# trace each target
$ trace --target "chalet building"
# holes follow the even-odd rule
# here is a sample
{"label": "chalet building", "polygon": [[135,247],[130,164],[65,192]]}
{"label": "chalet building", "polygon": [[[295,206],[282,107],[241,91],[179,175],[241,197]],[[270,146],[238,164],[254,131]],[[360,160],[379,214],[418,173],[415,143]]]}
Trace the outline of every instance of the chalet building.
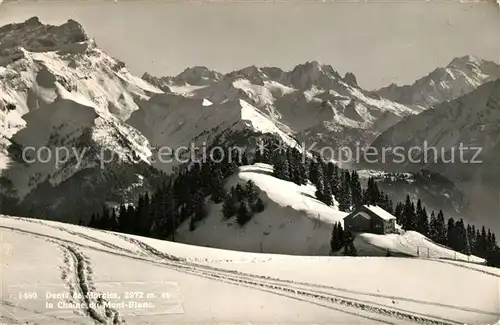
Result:
{"label": "chalet building", "polygon": [[344,229],[353,232],[366,232],[378,234],[396,233],[396,217],[380,207],[372,205],[365,205],[357,208],[351,213],[344,218]]}

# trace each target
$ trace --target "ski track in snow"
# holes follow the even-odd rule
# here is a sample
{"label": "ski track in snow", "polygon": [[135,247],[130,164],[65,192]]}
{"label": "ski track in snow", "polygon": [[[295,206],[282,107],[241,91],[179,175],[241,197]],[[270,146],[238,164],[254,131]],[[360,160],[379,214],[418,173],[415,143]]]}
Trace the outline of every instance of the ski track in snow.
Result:
{"label": "ski track in snow", "polygon": [[[353,298],[318,290],[317,288],[391,299],[406,300],[400,298],[358,291],[287,280],[233,271],[195,263],[161,252],[140,240],[116,233],[109,233],[137,246],[143,252],[142,257],[138,256],[138,252],[133,252],[107,242],[105,247],[113,251],[80,244],[46,235],[15,228],[0,226],[0,227],[43,238],[51,242],[63,245],[76,263],[78,285],[83,292],[82,286],[88,290],[89,286],[85,276],[88,265],[88,260],[84,255],[68,244],[76,245],[90,249],[161,265],[173,270],[227,283],[251,288],[310,303],[387,324],[394,324],[385,319],[379,319],[365,314],[369,314],[386,318],[397,318],[414,323],[440,325],[462,324],[456,321],[439,317],[412,312],[402,309],[388,307],[382,304]],[[98,243],[102,245],[103,241],[88,235],[38,221],[30,220],[30,222],[38,223]],[[405,299],[410,302],[429,304],[433,303],[409,299]],[[108,314],[120,317],[116,311],[108,310]],[[443,307],[465,310],[462,308],[439,304]],[[490,313],[471,309],[467,309],[472,312]],[[87,313],[95,315],[90,308]],[[143,258],[146,253],[150,258]],[[452,263],[447,263],[457,266],[462,266]],[[339,305],[343,309],[337,309]],[[345,309],[350,308],[352,312]],[[476,269],[471,270],[482,271]]]}
{"label": "ski track in snow", "polygon": [[106,300],[95,296],[95,287],[92,280],[91,274],[92,270],[90,266],[90,259],[77,249],[71,246],[65,246],[61,246],[67,253],[65,260],[68,270],[72,275],[71,280],[67,282],[70,289],[70,294],[72,289],[78,291],[82,298],[81,298],[87,307],[86,312],[94,321],[103,324],[110,324],[119,325],[124,324],[120,317],[119,313],[115,310],[105,305]]}
{"label": "ski track in snow", "polygon": [[[124,323],[117,311],[105,305],[106,299],[97,298],[98,294],[94,285],[92,277],[93,271],[91,267],[90,258],[88,257],[79,250],[71,245],[64,244],[65,240],[56,240],[49,238],[44,239],[56,245],[61,249],[63,257],[63,265],[61,268],[61,278],[66,284],[69,290],[70,298],[65,301],[68,303],[83,303],[86,307],[85,314],[97,323],[104,324],[122,325]],[[77,309],[73,312],[77,315],[82,315],[81,311]],[[62,230],[65,228],[54,226],[54,229]],[[92,237],[88,236],[87,240],[93,240]],[[73,232],[68,230],[69,234]]]}

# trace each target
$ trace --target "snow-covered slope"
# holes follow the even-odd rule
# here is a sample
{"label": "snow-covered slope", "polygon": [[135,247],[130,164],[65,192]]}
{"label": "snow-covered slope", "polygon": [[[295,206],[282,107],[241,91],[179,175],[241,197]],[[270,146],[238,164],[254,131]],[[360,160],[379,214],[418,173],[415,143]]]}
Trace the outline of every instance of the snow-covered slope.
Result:
{"label": "snow-covered slope", "polygon": [[488,61],[469,55],[468,56],[458,57],[454,59],[445,67],[440,67],[435,70],[426,76],[419,79],[412,85],[398,86],[394,84],[376,91],[379,95],[400,103],[411,106],[427,108],[439,103],[452,100],[472,91],[484,83],[500,78],[500,65],[494,62]]}
{"label": "snow-covered slope", "polygon": [[[107,324],[252,323],[279,323],[326,324],[337,323],[360,324],[427,324],[444,325],[472,323],[486,324],[495,322],[500,317],[498,293],[500,274],[496,269],[457,262],[419,259],[385,258],[312,257],[244,253],[199,247],[101,231],[59,223],[0,216],[0,237],[2,241],[2,288],[0,292],[2,303],[1,322],[7,324],[30,322],[40,324],[93,324],[100,321]],[[245,299],[233,299],[244,295]]]}
{"label": "snow-covered slope", "polygon": [[358,254],[362,256],[385,256],[388,252],[394,256],[404,256],[445,259],[481,264],[487,263],[484,259],[471,255],[465,255],[454,251],[448,248],[435,243],[426,237],[419,233],[414,231],[408,231],[403,234],[394,234],[380,235],[368,233],[363,233],[356,236],[354,242]]}
{"label": "snow-covered slope", "polygon": [[[198,154],[202,147],[210,147],[216,140],[219,145],[229,145],[228,137],[241,137],[240,147],[246,147],[251,141],[248,135],[273,134],[284,143],[290,146],[295,147],[299,145],[295,140],[282,130],[259,110],[242,99],[236,99],[219,103],[213,103],[207,99],[188,97],[176,94],[158,94],[147,101],[141,102],[141,108],[132,114],[127,123],[144,134],[154,148],[170,148],[173,152],[180,148],[196,148]],[[165,159],[153,152],[155,160],[155,166],[167,172],[171,172],[173,167],[187,157],[191,157],[193,150],[188,149],[183,157],[182,152],[177,151],[183,159]]]}
{"label": "snow-covered slope", "polygon": [[273,167],[265,164],[256,164],[249,166],[242,166],[237,173],[227,180],[228,188],[239,183],[243,185],[249,180],[253,181],[258,189],[266,207],[264,211],[256,215],[243,227],[239,226],[233,218],[225,222],[222,213],[222,204],[213,204],[209,206],[209,214],[207,218],[199,222],[194,232],[189,230],[189,221],[179,227],[176,237],[178,241],[191,244],[251,252],[261,252],[300,255],[328,255],[330,251],[329,241],[331,237],[333,223],[340,222],[347,213],[339,211],[337,207],[330,207],[315,199],[315,189],[314,185],[300,186],[294,183],[278,179],[272,176]]}

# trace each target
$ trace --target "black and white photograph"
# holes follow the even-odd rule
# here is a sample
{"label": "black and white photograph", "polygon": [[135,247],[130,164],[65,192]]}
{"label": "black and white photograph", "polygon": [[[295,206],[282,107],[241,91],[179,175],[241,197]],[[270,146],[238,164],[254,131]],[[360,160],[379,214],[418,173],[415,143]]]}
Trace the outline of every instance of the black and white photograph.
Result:
{"label": "black and white photograph", "polygon": [[420,325],[500,325],[500,121],[500,4],[495,0],[317,0],[0,0],[0,325],[265,325]]}

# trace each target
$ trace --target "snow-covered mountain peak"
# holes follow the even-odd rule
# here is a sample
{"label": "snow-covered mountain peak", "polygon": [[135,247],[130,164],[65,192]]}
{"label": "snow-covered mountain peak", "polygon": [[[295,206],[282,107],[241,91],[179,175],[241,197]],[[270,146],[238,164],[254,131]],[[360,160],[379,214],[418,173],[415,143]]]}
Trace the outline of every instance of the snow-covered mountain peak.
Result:
{"label": "snow-covered mountain peak", "polygon": [[141,78],[142,79],[148,83],[153,85],[159,89],[166,93],[170,93],[172,91],[170,87],[172,83],[172,77],[156,77],[146,72]]}
{"label": "snow-covered mountain peak", "polygon": [[312,85],[316,86],[320,88],[326,89],[333,88],[335,84],[337,79],[342,79],[340,75],[329,65],[324,65],[317,61],[311,61],[304,64],[297,65],[289,74],[290,84],[297,88],[302,89],[309,89]]}
{"label": "snow-covered mountain peak", "polygon": [[379,95],[406,105],[417,107],[428,108],[434,105],[447,101],[453,100],[461,96],[474,90],[481,85],[487,82],[500,78],[500,65],[494,62],[486,60],[470,55],[455,58],[446,66],[437,68],[424,77],[417,80],[411,85],[399,86],[392,84],[377,91]]}
{"label": "snow-covered mountain peak", "polygon": [[142,79],[154,85],[165,92],[172,92],[170,86],[182,87],[185,86],[206,86],[214,84],[222,80],[224,75],[214,70],[211,70],[204,66],[195,66],[193,67],[188,67],[176,76],[156,77],[146,72],[143,74]]}
{"label": "snow-covered mountain peak", "polygon": [[353,73],[349,72],[347,72],[344,77],[343,80],[348,84],[355,87],[358,87],[358,85],[356,77]]}
{"label": "snow-covered mountain peak", "polygon": [[[0,48],[0,100],[3,106],[12,105],[20,116],[30,111],[37,109],[46,104],[53,102],[59,95],[57,90],[59,86],[71,93],[72,100],[95,107],[100,110],[108,111],[123,119],[127,118],[130,113],[138,108],[135,99],[140,98],[148,98],[149,94],[162,92],[161,90],[130,74],[125,67],[124,63],[108,55],[97,47],[94,41],[87,37],[80,24],[71,20],[60,26],[42,25],[37,18],[33,18],[21,24],[12,24],[0,29],[7,36],[7,41],[2,40]],[[53,46],[43,48],[39,47],[40,43]]]}
{"label": "snow-covered mountain peak", "polygon": [[239,70],[227,74],[223,77],[233,80],[240,78],[246,79],[252,83],[258,85],[263,86],[265,81],[271,80],[271,78],[261,69],[254,65],[251,65]]}
{"label": "snow-covered mountain peak", "polygon": [[179,84],[185,84],[197,86],[206,85],[212,84],[220,80],[221,80],[222,74],[216,71],[211,70],[204,66],[195,66],[187,68],[178,75],[173,78],[174,83]]}
{"label": "snow-covered mountain peak", "polygon": [[471,64],[474,65],[479,66],[488,62],[488,61],[482,59],[476,56],[470,55],[466,55],[464,56],[455,58],[446,66],[449,68],[453,68],[458,69],[463,68]]}

